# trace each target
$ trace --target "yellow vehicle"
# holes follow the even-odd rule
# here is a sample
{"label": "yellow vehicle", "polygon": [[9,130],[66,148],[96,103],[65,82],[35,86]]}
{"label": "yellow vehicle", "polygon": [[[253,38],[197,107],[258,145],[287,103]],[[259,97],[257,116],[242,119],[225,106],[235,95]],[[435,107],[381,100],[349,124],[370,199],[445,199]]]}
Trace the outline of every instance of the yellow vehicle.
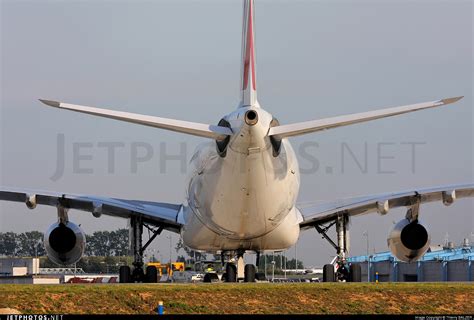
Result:
{"label": "yellow vehicle", "polygon": [[181,262],[174,262],[171,264],[171,268],[169,268],[169,272],[171,276],[173,272],[176,271],[184,272],[185,270],[185,263]]}
{"label": "yellow vehicle", "polygon": [[146,265],[148,266],[153,266],[157,268],[158,273],[160,277],[164,275],[169,275],[170,278],[172,276],[174,271],[185,271],[185,264],[182,262],[175,262],[171,263],[163,264],[159,262],[151,262]]}

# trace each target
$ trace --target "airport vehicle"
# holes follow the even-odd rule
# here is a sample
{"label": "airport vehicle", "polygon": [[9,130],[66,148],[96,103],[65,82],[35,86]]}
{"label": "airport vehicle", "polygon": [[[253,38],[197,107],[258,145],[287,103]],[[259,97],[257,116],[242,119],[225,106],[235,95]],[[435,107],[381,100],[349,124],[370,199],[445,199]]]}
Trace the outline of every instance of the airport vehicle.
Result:
{"label": "airport vehicle", "polygon": [[185,270],[187,271],[178,271],[174,272],[171,278],[172,282],[177,283],[188,283],[203,282],[205,274],[190,270]]}
{"label": "airport vehicle", "polygon": [[211,270],[214,272],[222,271],[222,263],[221,261],[211,260],[199,260],[201,261],[196,261],[194,264],[194,271],[203,272],[205,273]]}
{"label": "airport vehicle", "polygon": [[[193,267],[194,271],[199,274],[203,274],[201,281],[206,282],[216,282],[221,280],[225,281],[226,276],[225,275],[225,270],[223,267],[226,262],[222,256],[222,261],[214,260],[200,260],[195,262]],[[227,264],[232,265],[232,261],[227,261]]]}
{"label": "airport vehicle", "polygon": [[188,283],[192,282],[192,275],[190,272],[186,271],[180,271],[173,273],[173,276],[171,277],[171,281],[175,283]]}
{"label": "airport vehicle", "polygon": [[202,273],[195,271],[184,271],[187,272],[191,275],[191,281],[194,282],[202,282],[204,278],[204,273]]}
{"label": "airport vehicle", "polygon": [[[58,264],[70,265],[82,257],[86,241],[84,232],[68,218],[68,211],[74,209],[89,212],[96,218],[106,215],[130,219],[132,249],[134,254],[133,269],[122,265],[120,272],[120,282],[147,281],[153,278],[152,269],[143,272],[143,251],[164,230],[180,233],[185,245],[195,250],[221,253],[221,257],[230,256],[236,258],[237,263],[228,262],[225,266],[225,280],[232,282],[240,278],[255,282],[256,268],[253,264],[244,265],[243,255],[247,252],[257,252],[257,266],[260,254],[266,250],[284,250],[294,245],[302,230],[317,230],[337,251],[336,265],[326,264],[323,271],[325,281],[345,280],[360,281],[360,266],[354,264],[347,266],[345,258],[348,251],[347,225],[353,217],[370,213],[388,214],[392,208],[403,207],[407,209],[406,217],[398,223],[388,237],[388,244],[394,256],[403,261],[413,261],[423,255],[430,245],[430,235],[419,219],[420,205],[429,202],[440,201],[449,206],[457,199],[474,196],[474,183],[417,189],[352,198],[300,207],[296,202],[300,184],[298,161],[288,138],[411,112],[434,108],[454,103],[463,97],[451,98],[342,116],[283,125],[260,105],[257,99],[257,88],[254,33],[254,0],[244,0],[241,82],[241,100],[237,109],[221,118],[216,125],[191,122],[83,106],[49,100],[40,100],[47,106],[183,133],[208,139],[198,149],[191,159],[192,173],[186,185],[186,201],[181,204],[112,198],[106,197],[1,187],[0,200],[23,202],[32,210],[38,205],[56,206],[58,219],[45,233],[44,242],[48,256]],[[151,239],[144,244],[142,239],[143,227],[153,231]],[[336,240],[330,239],[328,232],[333,225],[336,230]]]}
{"label": "airport vehicle", "polygon": [[[152,267],[156,268],[157,272],[157,277],[159,274],[160,278],[160,279],[165,275],[166,275],[168,279],[172,279],[174,272],[184,272],[185,270],[185,264],[182,262],[175,262],[171,263],[163,264],[159,262],[150,262],[148,263],[147,264],[147,268]],[[157,282],[152,279],[149,280],[155,282]]]}

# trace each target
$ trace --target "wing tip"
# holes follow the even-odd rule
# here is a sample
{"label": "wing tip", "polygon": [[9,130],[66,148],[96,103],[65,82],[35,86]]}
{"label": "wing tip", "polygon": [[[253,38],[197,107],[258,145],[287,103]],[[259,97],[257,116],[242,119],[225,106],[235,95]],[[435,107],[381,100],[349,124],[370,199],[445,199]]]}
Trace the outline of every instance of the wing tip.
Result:
{"label": "wing tip", "polygon": [[59,108],[60,106],[60,102],[51,100],[39,99],[39,101],[46,105],[53,107]]}
{"label": "wing tip", "polygon": [[458,101],[462,99],[463,98],[465,97],[463,96],[457,96],[459,97],[455,97],[443,99],[442,98],[441,102],[446,105],[446,104],[450,104]]}

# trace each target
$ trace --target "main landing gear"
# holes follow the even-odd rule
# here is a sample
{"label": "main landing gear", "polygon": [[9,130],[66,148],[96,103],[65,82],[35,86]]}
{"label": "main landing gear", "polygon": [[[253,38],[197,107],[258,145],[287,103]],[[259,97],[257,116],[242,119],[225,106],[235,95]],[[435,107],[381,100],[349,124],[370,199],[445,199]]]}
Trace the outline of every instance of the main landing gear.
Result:
{"label": "main landing gear", "polygon": [[[236,252],[221,252],[221,261],[223,266],[225,266],[225,271],[222,276],[221,280],[224,282],[253,282],[265,280],[264,274],[256,272],[258,267],[260,259],[260,252],[257,252],[257,257],[256,266],[253,264],[244,264],[243,256],[246,250],[239,250]],[[207,273],[204,278],[204,282],[214,282],[213,279],[212,273]],[[234,258],[235,255],[237,263],[231,261],[230,257]],[[227,262],[225,262],[226,253],[229,258]]]}
{"label": "main landing gear", "polygon": [[[323,270],[323,282],[361,282],[361,268],[360,264],[353,263],[349,264],[347,263],[346,256],[349,250],[349,232],[348,234],[349,219],[349,215],[340,215],[333,221],[326,225],[321,224],[315,226],[315,229],[336,249],[337,255],[331,264],[324,265]],[[328,230],[334,225],[336,226],[337,244],[327,235]]]}
{"label": "main landing gear", "polygon": [[[159,227],[155,229],[142,222],[142,218],[138,216],[134,216],[130,218],[130,237],[131,249],[133,253],[134,260],[132,264],[133,266],[133,270],[128,266],[121,266],[119,270],[119,283],[132,283],[136,282],[155,283],[158,281],[158,276],[156,267],[152,266],[148,266],[145,273],[142,266],[144,266],[143,259],[143,253],[153,240],[163,231],[163,227]],[[144,226],[153,234],[146,243],[142,246],[142,240],[143,228]]]}

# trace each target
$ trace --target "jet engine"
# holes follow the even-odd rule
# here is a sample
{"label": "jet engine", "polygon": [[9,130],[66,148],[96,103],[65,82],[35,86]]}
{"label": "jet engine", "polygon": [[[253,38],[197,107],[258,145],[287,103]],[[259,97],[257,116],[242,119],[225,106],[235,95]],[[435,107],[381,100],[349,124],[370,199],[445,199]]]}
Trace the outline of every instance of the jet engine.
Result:
{"label": "jet engine", "polygon": [[81,258],[84,252],[86,241],[85,234],[79,226],[71,222],[61,223],[57,222],[50,226],[44,235],[44,243],[45,249],[50,260],[59,265],[68,265],[73,264]]}
{"label": "jet engine", "polygon": [[392,254],[400,260],[406,262],[414,261],[418,259],[428,250],[430,243],[430,236],[426,228],[422,224],[417,221],[410,222],[409,219],[404,219],[398,222],[390,233],[387,242]]}

